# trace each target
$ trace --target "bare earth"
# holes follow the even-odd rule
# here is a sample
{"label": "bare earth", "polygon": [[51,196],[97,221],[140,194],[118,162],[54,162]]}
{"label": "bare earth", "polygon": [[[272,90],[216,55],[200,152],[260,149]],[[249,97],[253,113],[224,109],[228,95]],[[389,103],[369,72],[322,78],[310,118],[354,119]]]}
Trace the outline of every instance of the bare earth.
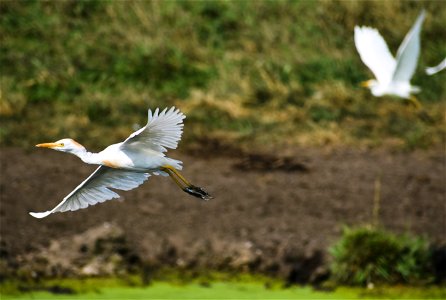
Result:
{"label": "bare earth", "polygon": [[[399,233],[407,232],[424,236],[438,244],[446,244],[446,177],[445,156],[443,150],[426,152],[397,153],[381,150],[334,149],[325,151],[318,149],[298,149],[286,156],[276,157],[272,155],[250,155],[235,151],[222,151],[219,155],[203,157],[201,152],[172,152],[170,156],[184,161],[184,174],[192,183],[203,187],[216,198],[207,203],[184,193],[167,177],[152,177],[141,188],[128,192],[120,192],[123,200],[114,200],[75,212],[57,213],[44,219],[35,219],[29,215],[28,211],[43,211],[53,208],[67,194],[94,170],[95,166],[87,166],[74,156],[44,149],[32,149],[28,152],[15,148],[1,148],[0,152],[1,168],[0,202],[1,248],[2,258],[21,262],[28,253],[41,252],[56,241],[66,240],[107,223],[121,230],[129,249],[138,257],[138,261],[185,266],[241,267],[291,276],[290,270],[298,268],[297,262],[307,264],[306,269],[314,269],[328,259],[327,248],[339,238],[343,225],[362,225],[372,223],[372,210],[376,179],[381,181],[380,223],[386,228]],[[60,248],[60,254],[74,249]]]}

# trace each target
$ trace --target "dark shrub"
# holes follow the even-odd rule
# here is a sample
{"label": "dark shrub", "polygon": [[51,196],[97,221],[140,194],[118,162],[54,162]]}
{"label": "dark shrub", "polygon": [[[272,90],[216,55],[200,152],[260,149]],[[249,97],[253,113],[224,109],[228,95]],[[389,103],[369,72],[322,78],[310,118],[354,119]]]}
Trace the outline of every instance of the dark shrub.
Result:
{"label": "dark shrub", "polygon": [[331,266],[332,278],[337,282],[342,284],[357,285],[363,285],[369,283],[401,283],[428,282],[433,280],[431,261],[431,251],[428,242],[424,239],[417,237],[411,237],[407,235],[398,235],[379,229],[362,227],[355,229],[345,228],[342,237],[334,246],[330,248],[330,252],[333,256],[334,260]]}

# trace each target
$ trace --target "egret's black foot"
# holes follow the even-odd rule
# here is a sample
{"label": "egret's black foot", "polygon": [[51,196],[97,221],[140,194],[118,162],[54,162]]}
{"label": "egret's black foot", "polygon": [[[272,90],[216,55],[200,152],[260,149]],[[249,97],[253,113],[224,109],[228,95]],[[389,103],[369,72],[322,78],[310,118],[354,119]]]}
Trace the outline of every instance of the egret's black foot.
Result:
{"label": "egret's black foot", "polygon": [[435,120],[424,110],[422,110],[417,113],[419,114],[417,114],[420,119],[426,123],[433,124],[435,123]]}
{"label": "egret's black foot", "polygon": [[207,201],[213,198],[213,197],[200,187],[195,186],[191,185],[182,190],[189,194]]}

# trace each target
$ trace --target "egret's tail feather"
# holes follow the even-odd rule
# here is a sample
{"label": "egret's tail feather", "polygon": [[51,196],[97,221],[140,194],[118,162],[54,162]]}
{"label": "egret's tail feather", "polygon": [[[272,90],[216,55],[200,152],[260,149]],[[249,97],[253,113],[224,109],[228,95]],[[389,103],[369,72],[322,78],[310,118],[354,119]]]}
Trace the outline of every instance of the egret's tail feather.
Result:
{"label": "egret's tail feather", "polygon": [[183,162],[182,161],[170,158],[166,158],[168,159],[168,164],[177,170],[182,170],[183,166],[182,165]]}
{"label": "egret's tail feather", "polygon": [[411,93],[419,93],[421,90],[421,88],[417,86],[412,86],[410,87]]}

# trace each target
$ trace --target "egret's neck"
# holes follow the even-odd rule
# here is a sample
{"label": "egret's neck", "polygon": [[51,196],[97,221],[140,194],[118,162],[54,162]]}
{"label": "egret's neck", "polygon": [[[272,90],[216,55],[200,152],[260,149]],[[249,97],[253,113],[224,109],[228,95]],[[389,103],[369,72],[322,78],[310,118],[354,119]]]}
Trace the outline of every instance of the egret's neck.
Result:
{"label": "egret's neck", "polygon": [[101,161],[98,156],[98,153],[95,153],[89,152],[84,148],[81,148],[71,151],[71,153],[77,156],[84,162],[90,164],[101,164]]}

